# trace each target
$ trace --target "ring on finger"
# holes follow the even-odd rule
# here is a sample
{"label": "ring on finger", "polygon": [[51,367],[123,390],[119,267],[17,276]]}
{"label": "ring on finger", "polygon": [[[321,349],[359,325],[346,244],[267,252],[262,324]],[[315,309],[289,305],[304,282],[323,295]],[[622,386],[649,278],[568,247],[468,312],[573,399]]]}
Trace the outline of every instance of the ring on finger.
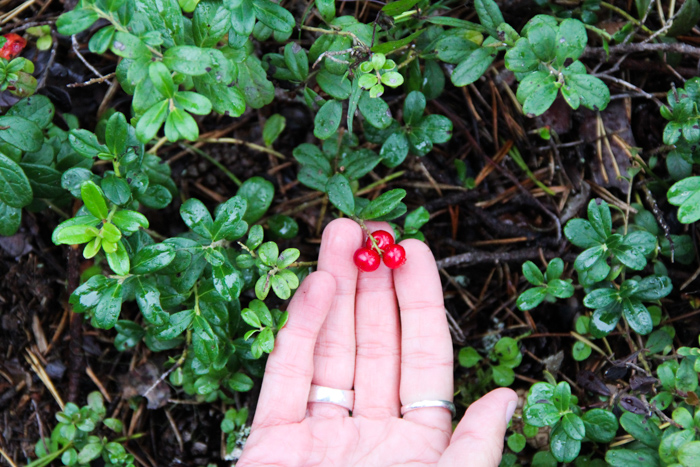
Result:
{"label": "ring on finger", "polygon": [[323,403],[328,403],[340,406],[352,412],[354,407],[354,390],[345,390],[333,388],[312,384],[310,390],[308,402]]}
{"label": "ring on finger", "polygon": [[454,403],[446,400],[422,400],[401,407],[401,415],[402,417],[407,413],[414,410],[425,408],[442,408],[446,409],[451,412],[453,419],[456,415],[456,411]]}

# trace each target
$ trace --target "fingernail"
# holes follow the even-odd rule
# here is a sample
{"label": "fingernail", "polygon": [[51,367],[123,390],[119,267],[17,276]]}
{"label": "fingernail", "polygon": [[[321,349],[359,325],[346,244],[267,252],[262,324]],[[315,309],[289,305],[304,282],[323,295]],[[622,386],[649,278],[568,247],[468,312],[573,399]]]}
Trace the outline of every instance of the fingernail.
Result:
{"label": "fingernail", "polygon": [[515,411],[517,405],[517,401],[510,401],[508,404],[506,411],[506,424],[509,423]]}

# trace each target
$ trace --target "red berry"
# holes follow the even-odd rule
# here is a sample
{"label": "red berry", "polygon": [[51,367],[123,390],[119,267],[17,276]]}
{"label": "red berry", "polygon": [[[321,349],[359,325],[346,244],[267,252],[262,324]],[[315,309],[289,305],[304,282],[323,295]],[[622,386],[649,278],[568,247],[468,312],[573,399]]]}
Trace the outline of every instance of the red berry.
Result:
{"label": "red berry", "polygon": [[391,269],[395,269],[401,267],[406,261],[406,253],[404,248],[400,245],[396,244],[392,244],[387,247],[384,251],[383,258],[385,265]]}
{"label": "red berry", "polygon": [[379,266],[381,261],[379,254],[375,250],[363,247],[358,249],[355,253],[353,258],[356,266],[361,270],[367,272],[375,271]]}
{"label": "red berry", "polygon": [[23,48],[26,46],[27,42],[25,39],[18,35],[13,33],[10,33],[3,36],[6,40],[4,44],[0,50],[0,57],[1,57],[9,61],[19,55]]}
{"label": "red berry", "polygon": [[[390,245],[394,244],[394,239],[390,233],[386,231],[382,230],[377,230],[371,234],[374,238],[376,242],[379,249],[383,251]],[[366,248],[372,249],[373,247],[371,238],[366,239]]]}

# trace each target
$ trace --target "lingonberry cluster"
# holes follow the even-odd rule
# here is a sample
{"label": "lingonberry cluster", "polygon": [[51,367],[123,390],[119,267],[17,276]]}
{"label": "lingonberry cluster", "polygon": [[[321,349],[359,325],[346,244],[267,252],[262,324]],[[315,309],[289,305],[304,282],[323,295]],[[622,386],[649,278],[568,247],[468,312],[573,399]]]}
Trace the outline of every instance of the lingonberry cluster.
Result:
{"label": "lingonberry cluster", "polygon": [[401,245],[395,244],[392,235],[388,232],[383,230],[379,230],[372,233],[370,238],[367,239],[365,246],[358,249],[354,255],[354,263],[361,271],[370,272],[375,270],[379,267],[382,257],[386,266],[391,269],[395,269],[403,265],[406,261],[406,254],[405,250]]}

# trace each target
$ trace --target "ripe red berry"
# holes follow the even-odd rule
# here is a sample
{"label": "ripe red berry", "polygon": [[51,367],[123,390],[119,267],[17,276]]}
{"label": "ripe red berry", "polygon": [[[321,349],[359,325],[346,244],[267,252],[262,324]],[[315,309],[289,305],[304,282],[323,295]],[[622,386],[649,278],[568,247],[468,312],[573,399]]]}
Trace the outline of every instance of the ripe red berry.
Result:
{"label": "ripe red berry", "polygon": [[379,266],[381,261],[379,254],[375,250],[363,247],[358,249],[355,253],[353,259],[356,266],[361,270],[367,272],[375,271]]}
{"label": "ripe red berry", "polygon": [[[383,251],[390,245],[394,244],[394,239],[390,233],[386,231],[382,230],[377,230],[371,234],[374,238],[376,242],[379,249]],[[373,247],[371,238],[366,239],[366,248],[372,249]]]}
{"label": "ripe red berry", "polygon": [[11,60],[21,53],[22,49],[26,46],[27,42],[25,39],[18,35],[13,33],[10,33],[3,36],[6,40],[0,50],[0,57],[1,57],[7,60]]}
{"label": "ripe red berry", "polygon": [[391,269],[395,269],[401,267],[406,261],[406,253],[404,248],[400,245],[396,244],[392,244],[387,247],[384,251],[383,258],[385,265]]}

